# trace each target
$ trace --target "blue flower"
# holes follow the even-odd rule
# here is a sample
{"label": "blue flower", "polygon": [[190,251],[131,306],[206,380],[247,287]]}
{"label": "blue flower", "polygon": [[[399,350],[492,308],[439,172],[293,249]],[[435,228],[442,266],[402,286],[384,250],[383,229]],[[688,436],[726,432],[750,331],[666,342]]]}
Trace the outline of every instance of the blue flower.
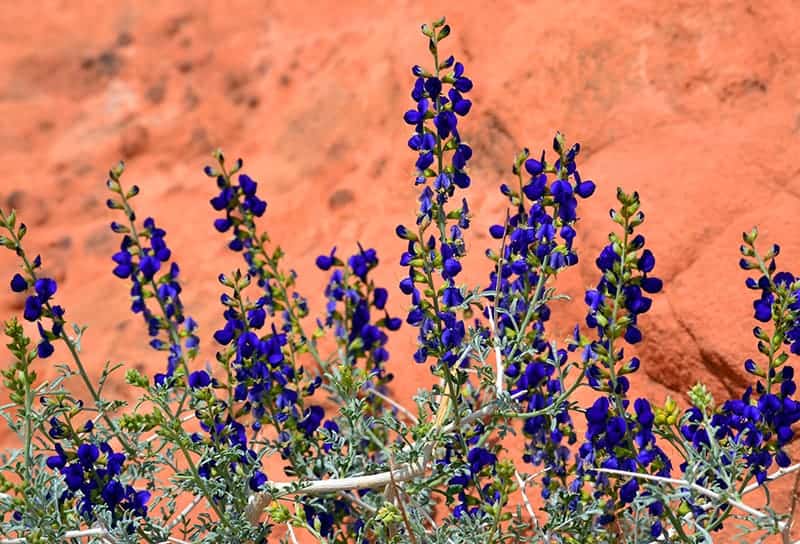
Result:
{"label": "blue flower", "polygon": [[260,491],[266,483],[268,479],[264,473],[260,471],[256,471],[249,481],[249,486],[252,491]]}
{"label": "blue flower", "polygon": [[381,310],[384,309],[386,303],[388,298],[388,291],[384,288],[379,288],[374,289],[376,290],[373,293],[373,303],[376,308]]}
{"label": "blue flower", "polygon": [[302,429],[305,432],[306,436],[311,436],[320,425],[324,416],[324,411],[322,407],[318,406],[311,406],[305,410],[303,419],[298,422],[298,427]]}
{"label": "blue flower", "polygon": [[470,470],[474,476],[479,473],[485,466],[494,466],[497,461],[497,456],[486,449],[481,447],[475,447],[468,451],[467,460],[470,466]]}
{"label": "blue flower", "polygon": [[638,482],[636,478],[632,478],[632,479],[625,483],[620,489],[620,500],[624,503],[632,503],[635,498],[639,488]]}
{"label": "blue flower", "polygon": [[26,280],[17,272],[13,277],[10,283],[10,286],[13,292],[22,292],[28,289],[28,285]]}
{"label": "blue flower", "polygon": [[42,304],[37,295],[32,295],[27,297],[25,302],[23,316],[26,320],[31,321],[35,321],[42,316]]}
{"label": "blue flower", "polygon": [[316,265],[319,269],[324,271],[328,270],[333,266],[336,261],[335,256],[336,247],[334,247],[329,255],[320,255],[316,260]]}
{"label": "blue flower", "polygon": [[78,447],[77,454],[78,458],[85,469],[91,469],[94,463],[99,458],[99,448],[93,444],[83,444]]}
{"label": "blue flower", "polygon": [[43,304],[47,302],[57,291],[57,284],[53,279],[47,278],[40,278],[34,281],[34,288],[38,296],[39,301]]}
{"label": "blue flower", "polygon": [[211,383],[211,378],[207,372],[203,370],[193,371],[195,372],[190,373],[188,381],[189,386],[193,388],[201,388],[209,386]]}

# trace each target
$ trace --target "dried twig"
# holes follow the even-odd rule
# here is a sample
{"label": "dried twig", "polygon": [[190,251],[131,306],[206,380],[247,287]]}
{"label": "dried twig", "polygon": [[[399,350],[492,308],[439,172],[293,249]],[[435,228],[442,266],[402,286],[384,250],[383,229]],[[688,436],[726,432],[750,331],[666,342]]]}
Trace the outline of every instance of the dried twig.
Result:
{"label": "dried twig", "polygon": [[292,542],[292,544],[299,544],[299,543],[294,532],[292,525],[289,523],[287,523],[287,532]]}
{"label": "dried twig", "polygon": [[520,492],[525,507],[530,517],[532,522],[538,530],[540,526],[526,491],[525,489],[528,481],[522,478],[519,472],[515,470],[515,476],[520,487]]}
{"label": "dried twig", "polygon": [[[67,531],[64,535],[64,540],[91,537],[103,538],[111,536],[105,529],[97,527],[88,529]],[[27,540],[24,538],[13,538],[9,539],[0,540],[0,544],[26,544]]]}
{"label": "dried twig", "polygon": [[417,544],[417,541],[408,518],[403,501],[398,490],[399,488],[396,483],[393,476],[393,464],[390,458],[390,469],[389,474],[391,481],[391,485],[394,490],[394,494],[398,507],[400,510],[411,544]]}
{"label": "dried twig", "polygon": [[367,390],[369,394],[373,394],[374,395],[395,407],[397,410],[405,415],[415,424],[419,423],[418,417],[398,402],[384,394],[378,391],[374,387]]}
{"label": "dried twig", "polygon": [[705,496],[717,500],[723,501],[757,518],[766,518],[770,516],[739,501],[729,497],[724,497],[718,493],[694,483],[685,480],[658,476],[642,473],[631,472],[613,469],[599,468],[593,468],[592,470],[599,472],[616,475],[671,484],[690,488]]}
{"label": "dried twig", "polygon": [[[779,469],[772,474],[768,475],[766,479],[766,482],[775,480],[785,475],[799,471],[800,471],[800,463],[787,467]],[[762,487],[764,485],[757,483],[753,483],[744,488],[741,494],[744,495],[749,493]]]}
{"label": "dried twig", "polygon": [[202,501],[204,497],[202,495],[198,495],[193,499],[191,503],[187,505],[167,527],[167,530],[171,530],[180,523],[182,519],[183,519]]}

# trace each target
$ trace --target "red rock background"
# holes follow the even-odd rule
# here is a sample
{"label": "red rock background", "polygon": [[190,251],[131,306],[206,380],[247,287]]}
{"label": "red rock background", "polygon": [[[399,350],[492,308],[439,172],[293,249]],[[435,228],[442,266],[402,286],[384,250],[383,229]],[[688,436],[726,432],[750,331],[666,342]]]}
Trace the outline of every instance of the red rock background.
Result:
{"label": "red rock background", "polygon": [[[442,48],[464,62],[475,84],[472,113],[462,124],[462,135],[475,149],[469,198],[476,217],[468,239],[475,254],[472,280],[483,284],[490,268],[479,255],[494,242],[485,235],[488,226],[503,219],[505,204],[496,186],[509,179],[512,157],[523,145],[538,153],[559,129],[582,144],[581,173],[598,184],[597,196],[581,204],[581,266],[562,277],[562,288],[579,300],[553,309],[562,328],[583,318],[582,291],[597,282],[593,261],[612,225],[606,216],[617,186],[640,191],[647,220],[643,228],[666,286],[643,322],[642,369],[634,378],[636,392],[660,403],[668,393],[679,396],[698,379],[708,383],[718,399],[741,392],[748,381],[741,362],[756,353],[751,314],[752,293],[744,288],[745,273],[737,267],[741,231],[758,224],[763,246],[782,243],[781,268],[800,272],[800,34],[800,7],[795,1],[616,2],[403,2],[105,2],[49,0],[5,5],[0,17],[0,205],[15,209],[30,228],[26,248],[43,256],[46,270],[59,281],[58,298],[72,321],[89,325],[84,356],[96,374],[106,359],[157,372],[164,360],[146,347],[146,333],[139,318],[128,314],[128,287],[109,273],[119,238],[107,229],[113,214],[103,206],[105,173],[119,158],[127,162],[126,182],[140,184],[143,194],[135,200],[140,217],[155,216],[183,270],[185,304],[204,332],[201,361],[214,361],[211,334],[220,320],[216,274],[242,266],[211,227],[214,183],[201,173],[212,149],[220,145],[229,157],[245,157],[245,170],[258,180],[269,205],[264,224],[300,274],[300,289],[320,310],[324,276],[313,268],[314,257],[336,244],[343,255],[359,242],[378,248],[383,264],[376,277],[393,288],[404,274],[397,260],[404,245],[392,235],[395,224],[412,222],[417,201],[412,174],[415,155],[404,145],[410,132],[401,116],[410,106],[411,64],[431,62],[418,26],[445,13],[454,30]],[[416,388],[430,380],[427,367],[412,363],[413,335],[408,327],[391,342],[396,397],[407,403]],[[0,319],[20,312],[22,300],[0,289]],[[0,253],[0,278],[7,283],[18,266],[8,251]],[[389,306],[396,314],[405,309],[406,300],[396,289]],[[116,394],[129,395],[125,385],[116,382]],[[39,374],[52,378],[55,370],[49,365]],[[0,428],[0,442],[10,439]]]}

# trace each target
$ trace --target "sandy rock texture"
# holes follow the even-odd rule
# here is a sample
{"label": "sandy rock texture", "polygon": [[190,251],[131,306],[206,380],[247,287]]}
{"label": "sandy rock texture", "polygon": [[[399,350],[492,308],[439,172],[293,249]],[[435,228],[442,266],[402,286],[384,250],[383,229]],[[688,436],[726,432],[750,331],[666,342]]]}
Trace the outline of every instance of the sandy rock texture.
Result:
{"label": "sandy rock texture", "polygon": [[[377,248],[383,264],[375,276],[392,288],[389,309],[397,315],[408,303],[396,287],[404,272],[397,262],[404,244],[393,235],[395,224],[413,222],[417,193],[413,185],[414,154],[405,145],[410,132],[401,115],[410,107],[411,65],[432,63],[418,25],[445,13],[454,30],[442,48],[462,61],[475,84],[472,113],[461,123],[463,137],[474,149],[468,198],[477,218],[467,239],[476,255],[470,281],[485,283],[490,264],[479,256],[493,244],[486,230],[505,216],[505,202],[496,187],[509,179],[513,156],[523,145],[538,153],[559,129],[582,144],[581,173],[597,182],[597,195],[581,204],[580,267],[564,275],[562,288],[578,300],[553,309],[562,330],[583,319],[582,291],[598,282],[593,263],[612,225],[607,216],[617,186],[640,191],[647,220],[643,228],[666,287],[643,320],[642,369],[633,379],[635,392],[661,402],[667,394],[679,397],[697,380],[706,381],[718,399],[740,393],[748,382],[742,361],[757,354],[753,337],[752,296],[737,265],[741,231],[760,225],[762,244],[781,243],[780,267],[800,273],[800,6],[794,0],[745,1],[496,2],[294,2],[264,1],[108,2],[47,0],[3,6],[0,18],[0,207],[15,208],[30,228],[26,247],[43,256],[46,271],[59,281],[58,298],[72,321],[89,325],[84,352],[95,374],[107,359],[157,373],[166,361],[148,348],[144,324],[129,312],[128,285],[112,276],[110,257],[120,242],[107,226],[115,215],[104,206],[106,170],[119,159],[127,161],[126,181],[143,189],[135,203],[140,217],[155,216],[183,270],[186,310],[201,324],[203,361],[213,361],[215,347],[210,335],[221,321],[216,275],[242,266],[212,227],[214,183],[201,173],[215,146],[245,159],[245,171],[258,180],[269,205],[263,224],[284,249],[314,310],[323,308],[324,275],[313,267],[314,258],[336,244],[343,255],[360,243]],[[414,333],[406,326],[389,343],[396,397],[407,403],[417,387],[430,381],[428,367],[413,363]],[[4,287],[19,265],[10,251],[0,251],[0,318],[20,312],[22,300]],[[115,392],[130,395],[120,377]],[[49,362],[40,375],[53,376]]]}

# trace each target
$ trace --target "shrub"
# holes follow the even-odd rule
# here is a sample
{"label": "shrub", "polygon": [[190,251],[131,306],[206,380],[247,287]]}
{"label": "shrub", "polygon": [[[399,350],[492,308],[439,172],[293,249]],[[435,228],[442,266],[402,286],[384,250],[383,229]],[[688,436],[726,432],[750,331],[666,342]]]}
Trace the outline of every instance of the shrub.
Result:
{"label": "shrub", "polygon": [[[395,231],[409,245],[399,260],[406,273],[398,288],[411,304],[406,316],[392,316],[385,310],[389,291],[370,276],[379,261],[375,250],[359,246],[345,259],[334,249],[318,257],[315,264],[329,275],[324,313],[314,320],[280,251],[256,222],[268,208],[240,159],[230,164],[219,150],[204,173],[218,185],[210,204],[220,213],[213,226],[244,259],[246,268],[219,276],[223,320],[213,336],[218,345],[215,370],[197,365],[199,330],[181,301],[180,269],[153,217],[140,222],[131,204],[140,189],[124,184],[122,163],[108,172],[109,208],[118,214],[110,228],[122,238],[111,271],[131,289],[131,311],[142,316],[154,348],[167,359],[163,371],[150,377],[128,368],[125,383],[140,390],[135,405],[105,397],[104,385],[123,365],[107,366],[96,383],[89,378],[80,347],[85,328],[68,322],[54,280],[41,275],[41,257],[31,258],[22,245],[26,230],[13,213],[0,213],[3,245],[17,254],[23,267],[10,281],[11,290],[25,295],[23,320],[36,325],[33,338],[15,317],[4,324],[14,365],[2,371],[11,402],[1,412],[24,446],[3,456],[0,477],[3,542],[48,542],[85,537],[97,542],[265,542],[286,530],[284,541],[296,541],[295,528],[302,528],[321,542],[495,543],[508,542],[705,542],[734,519],[748,522],[741,534],[781,534],[788,543],[792,512],[781,514],[771,509],[768,482],[797,470],[786,450],[800,416],[790,354],[800,354],[800,278],[777,270],[778,245],[761,254],[755,229],[743,235],[741,267],[750,274],[745,285],[756,292],[754,333],[762,360],[744,362],[755,383],[738,398],[717,402],[701,383],[691,388],[686,409],[670,398],[663,406],[629,396],[630,380],[641,364],[623,350],[642,341],[644,319],[662,285],[640,229],[644,221],[639,195],[618,189],[609,242],[597,257],[598,283],[585,293],[586,319],[569,338],[559,341],[546,329],[552,309],[561,297],[553,286],[558,275],[579,262],[575,243],[579,201],[594,194],[595,184],[578,173],[580,147],[555,134],[552,153],[532,157],[526,148],[513,158],[513,181],[499,187],[508,204],[507,215],[489,229],[496,248],[489,251],[485,286],[468,287],[459,281],[467,249],[463,234],[472,225],[468,202],[470,147],[459,135],[459,124],[470,112],[472,83],[455,57],[440,58],[440,44],[451,32],[444,18],[422,28],[433,57],[432,69],[414,65],[413,107],[402,117],[413,129],[408,145],[415,152],[419,205],[415,220]],[[429,364],[439,384],[416,395],[414,412],[391,398],[388,339],[404,323],[416,330],[418,348],[409,364]],[[54,354],[56,344],[66,348],[69,362],[58,366],[58,379],[38,381],[36,368]],[[286,481],[269,481],[263,468],[279,455]],[[85,403],[63,385],[72,376],[82,381],[92,401]],[[522,454],[505,449],[507,435],[521,432],[526,440]],[[593,404],[582,407],[573,393],[586,387],[595,391]],[[750,492],[763,489],[767,500],[756,508],[745,501]],[[324,351],[322,336],[335,348]]]}

